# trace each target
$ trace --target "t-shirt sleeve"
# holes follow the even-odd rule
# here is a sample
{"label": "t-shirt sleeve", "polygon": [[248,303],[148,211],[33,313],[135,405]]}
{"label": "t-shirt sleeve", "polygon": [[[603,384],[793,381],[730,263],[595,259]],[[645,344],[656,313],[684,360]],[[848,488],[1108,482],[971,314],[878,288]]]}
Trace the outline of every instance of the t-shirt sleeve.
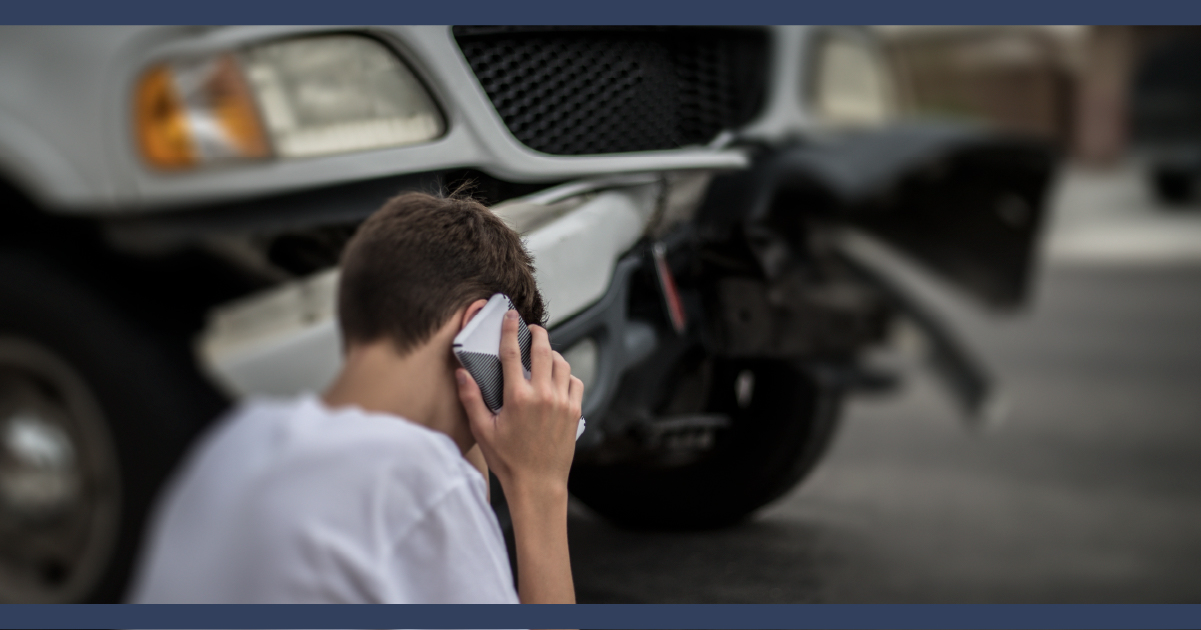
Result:
{"label": "t-shirt sleeve", "polygon": [[394,603],[518,603],[504,542],[493,512],[471,486],[471,482],[464,479],[452,486],[404,532],[399,532],[384,560],[383,581],[387,600]]}

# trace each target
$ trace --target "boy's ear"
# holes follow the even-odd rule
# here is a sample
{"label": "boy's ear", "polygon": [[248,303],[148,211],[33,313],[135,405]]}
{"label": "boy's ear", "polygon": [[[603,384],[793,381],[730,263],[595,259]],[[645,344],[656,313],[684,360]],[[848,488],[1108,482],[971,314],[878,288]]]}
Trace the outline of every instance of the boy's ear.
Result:
{"label": "boy's ear", "polygon": [[486,305],[488,301],[484,299],[478,299],[470,304],[464,312],[458,328],[459,331],[463,330],[475,315]]}

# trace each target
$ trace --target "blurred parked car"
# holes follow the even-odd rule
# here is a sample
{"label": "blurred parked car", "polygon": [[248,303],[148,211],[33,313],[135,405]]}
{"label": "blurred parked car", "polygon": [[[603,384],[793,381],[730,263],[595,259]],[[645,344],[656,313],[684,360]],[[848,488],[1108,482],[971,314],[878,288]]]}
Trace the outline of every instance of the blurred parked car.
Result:
{"label": "blurred parked car", "polygon": [[581,439],[570,488],[585,504],[618,523],[639,527],[696,528],[734,523],[794,487],[820,458],[835,429],[843,395],[891,381],[860,363],[901,318],[926,335],[931,359],[971,419],[988,415],[993,391],[988,375],[933,313],[897,284],[872,248],[887,242],[995,308],[1017,307],[1026,295],[1052,158],[1041,146],[971,128],[900,122],[894,115],[891,79],[870,30],[839,27],[705,28],[694,27],[126,27],[4,28],[0,33],[0,528],[0,599],[32,603],[119,599],[153,494],[197,431],[235,397],[320,389],[340,365],[334,306],[339,251],[361,220],[401,190],[441,191],[466,184],[527,238],[549,306],[551,337],[586,383],[588,430]]}
{"label": "blurred parked car", "polygon": [[1132,85],[1131,104],[1131,139],[1135,149],[1147,159],[1152,189],[1160,200],[1177,205],[1196,198],[1198,182],[1201,178],[1201,62],[1201,40],[1193,35],[1177,37],[1154,48],[1145,56],[1138,68]]}

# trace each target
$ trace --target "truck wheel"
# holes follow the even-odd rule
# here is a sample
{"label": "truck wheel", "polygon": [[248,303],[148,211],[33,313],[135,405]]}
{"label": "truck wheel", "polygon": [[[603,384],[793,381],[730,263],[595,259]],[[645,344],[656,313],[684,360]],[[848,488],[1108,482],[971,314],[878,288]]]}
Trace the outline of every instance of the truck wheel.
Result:
{"label": "truck wheel", "polygon": [[1155,167],[1151,174],[1151,183],[1157,199],[1167,204],[1178,205],[1186,203],[1193,198],[1195,185],[1193,173],[1184,170],[1161,167]]}
{"label": "truck wheel", "polygon": [[825,451],[836,426],[841,395],[835,389],[820,384],[811,372],[791,362],[776,360],[712,360],[704,393],[696,397],[704,408],[696,411],[729,415],[731,425],[714,433],[712,448],[701,457],[683,465],[673,465],[668,457],[654,457],[606,465],[584,462],[573,468],[569,488],[583,503],[619,525],[636,528],[673,529],[700,529],[732,525],[787,492],[813,468]]}
{"label": "truck wheel", "polygon": [[34,255],[0,252],[0,601],[35,603],[119,601],[134,559],[143,523],[159,484],[203,421],[220,410],[221,399],[204,385],[187,362],[187,343],[165,341],[148,327],[125,315],[99,291],[89,288],[52,264]]}

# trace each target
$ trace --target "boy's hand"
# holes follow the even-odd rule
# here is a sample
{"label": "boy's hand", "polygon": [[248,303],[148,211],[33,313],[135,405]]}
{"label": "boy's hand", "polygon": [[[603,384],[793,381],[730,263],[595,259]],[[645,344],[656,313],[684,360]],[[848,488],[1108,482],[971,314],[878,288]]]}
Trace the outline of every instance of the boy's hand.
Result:
{"label": "boy's hand", "polygon": [[459,395],[469,417],[470,427],[487,462],[502,484],[514,526],[520,599],[524,603],[575,603],[567,536],[567,480],[574,454],[576,431],[581,412],[583,383],[570,375],[570,366],[549,344],[546,330],[538,326],[531,326],[531,380],[525,380],[517,336],[518,314],[510,310],[503,319],[500,353],[504,377],[503,409],[494,416],[483,401],[479,388],[466,370],[457,369]]}
{"label": "boy's hand", "polygon": [[492,471],[496,474],[507,494],[550,493],[566,497],[566,484],[575,448],[576,429],[581,413],[583,383],[570,374],[570,367],[560,354],[551,350],[546,330],[539,326],[529,326],[532,339],[531,352],[531,380],[525,380],[517,337],[518,314],[510,309],[503,320],[500,353],[504,376],[504,406],[496,416],[486,406],[477,385],[465,369],[457,369],[459,395],[467,413],[472,431]]}

